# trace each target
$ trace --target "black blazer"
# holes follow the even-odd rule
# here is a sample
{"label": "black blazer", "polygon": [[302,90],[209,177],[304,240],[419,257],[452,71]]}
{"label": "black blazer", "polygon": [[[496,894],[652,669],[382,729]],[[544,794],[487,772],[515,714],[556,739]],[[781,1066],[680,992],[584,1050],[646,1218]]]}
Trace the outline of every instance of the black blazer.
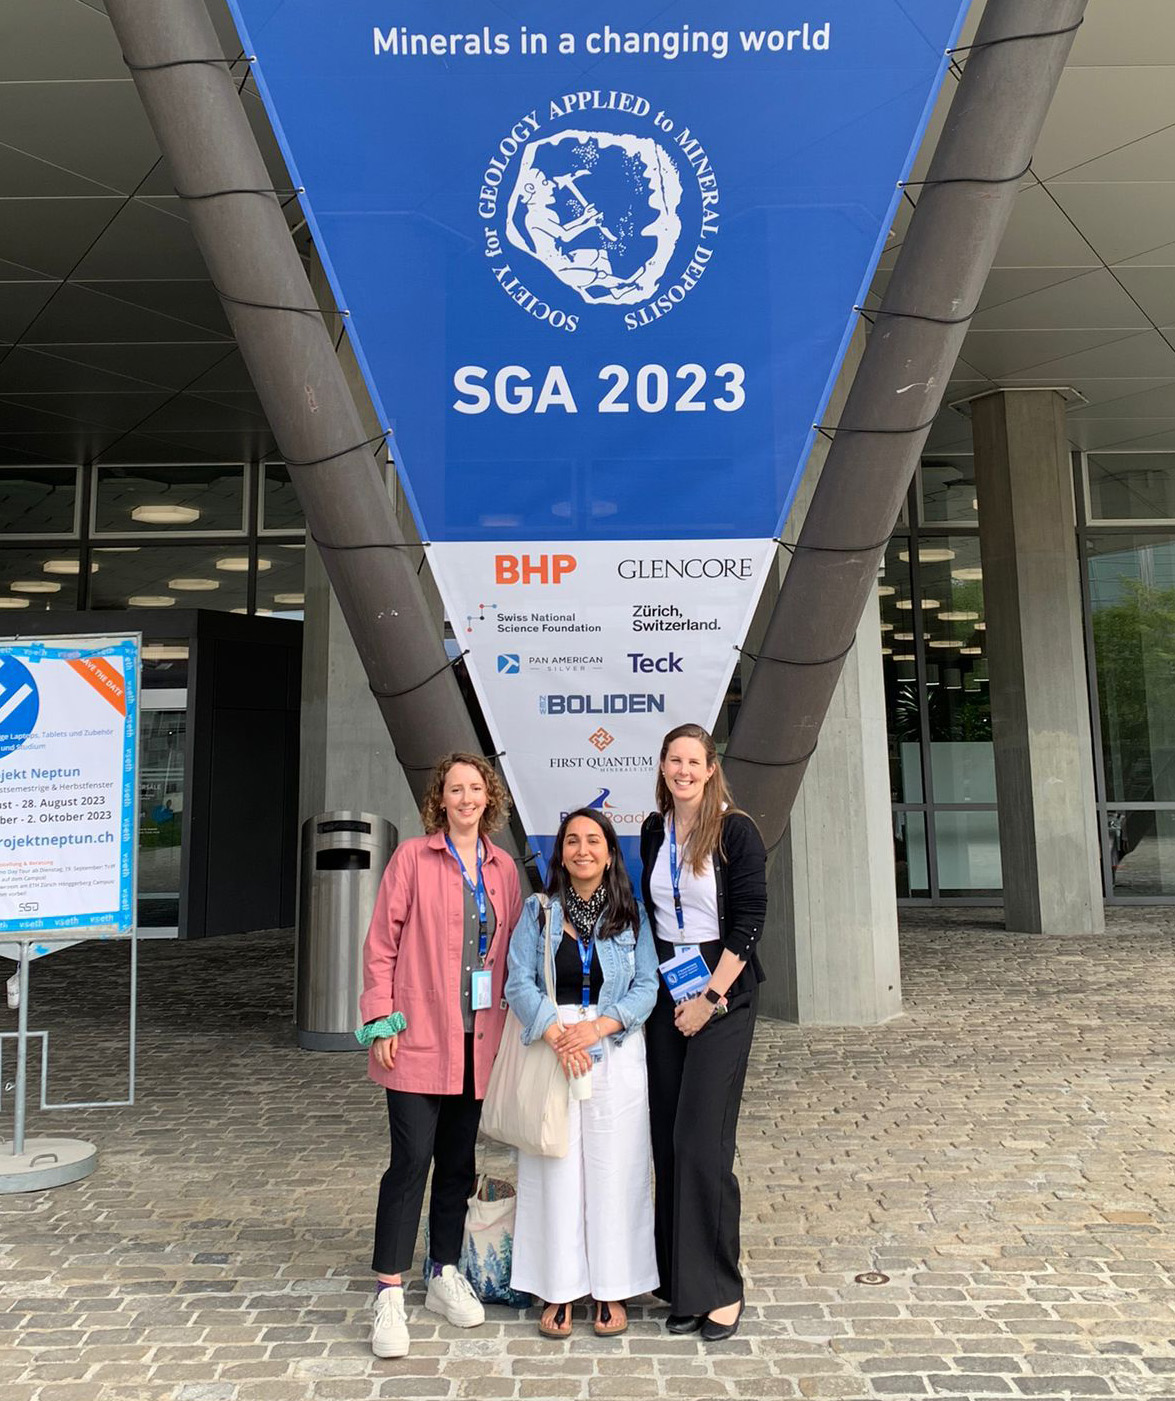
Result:
{"label": "black blazer", "polygon": [[[766,915],[766,850],[756,825],[749,816],[741,812],[732,812],[723,821],[723,842],[725,856],[715,851],[713,864],[716,880],[720,942],[702,945],[703,956],[713,949],[714,963],[706,956],[707,965],[714,967],[721,949],[727,949],[748,964],[730,992],[735,992],[750,977],[758,984],[766,978],[757,951]],[[654,812],[647,817],[641,829],[642,893],[652,930],[656,933],[656,919],[650,887],[652,871],[665,838],[665,825],[662,813]]]}

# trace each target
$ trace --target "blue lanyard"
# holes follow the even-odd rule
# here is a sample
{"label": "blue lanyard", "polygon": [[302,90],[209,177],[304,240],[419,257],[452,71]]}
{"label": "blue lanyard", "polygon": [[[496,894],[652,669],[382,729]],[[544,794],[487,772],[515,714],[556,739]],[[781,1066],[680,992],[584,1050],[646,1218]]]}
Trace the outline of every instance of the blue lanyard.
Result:
{"label": "blue lanyard", "polygon": [[591,968],[594,946],[594,933],[582,941],[577,938],[577,947],[580,953],[582,972],[582,1007],[586,1010],[590,1004]]}
{"label": "blue lanyard", "polygon": [[479,921],[479,931],[478,952],[479,958],[484,964],[488,951],[488,930],[487,899],[482,870],[482,846],[479,839],[477,847],[476,885],[470,878],[462,860],[450,837],[446,834],[446,844],[459,865],[463,880],[473,896],[476,904]]}
{"label": "blue lanyard", "polygon": [[679,870],[677,858],[677,848],[675,828],[675,821],[671,818],[669,826],[670,845],[669,850],[672,891],[677,923],[679,931],[684,931],[684,917],[679,882]]}

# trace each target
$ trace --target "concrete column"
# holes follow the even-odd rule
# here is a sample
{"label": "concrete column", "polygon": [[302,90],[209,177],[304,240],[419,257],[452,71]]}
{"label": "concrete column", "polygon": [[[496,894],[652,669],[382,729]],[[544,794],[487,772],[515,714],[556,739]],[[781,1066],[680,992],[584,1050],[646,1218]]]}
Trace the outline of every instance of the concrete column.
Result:
{"label": "concrete column", "polygon": [[1006,927],[1013,930],[1054,934],[1102,932],[1104,924],[1092,748],[1070,454],[1065,429],[1063,398],[1053,390],[1000,390],[973,402],[973,429],[990,675],[990,684]]}
{"label": "concrete column", "polygon": [[[421,833],[417,806],[394,752],[384,720],[369,687],[366,674],[316,548],[308,540],[306,554],[305,608],[302,689],[300,797],[300,821],[324,810],[353,808],[385,816],[394,823],[401,839]],[[374,436],[380,431],[349,341],[344,338],[338,352],[343,371],[367,432]],[[386,468],[387,485],[406,539],[418,538],[392,466]],[[326,305],[334,305],[318,255],[311,253],[310,280],[316,296]],[[442,606],[427,570],[422,571],[422,579],[439,634],[443,624]]]}
{"label": "concrete column", "polygon": [[[864,612],[792,812],[790,825],[769,867],[769,906],[763,954],[768,975],[760,1004],[764,1014],[805,1025],[869,1025],[885,1021],[901,1013],[900,975],[893,840],[878,601],[875,594]],[[828,445],[821,439],[810,461],[782,538],[796,539],[822,468]],[[859,336],[849,354],[826,418],[836,419],[859,360],[863,338]],[[760,632],[776,600],[769,590],[756,621]],[[780,581],[790,558],[781,550]],[[749,649],[758,647],[754,628]]]}

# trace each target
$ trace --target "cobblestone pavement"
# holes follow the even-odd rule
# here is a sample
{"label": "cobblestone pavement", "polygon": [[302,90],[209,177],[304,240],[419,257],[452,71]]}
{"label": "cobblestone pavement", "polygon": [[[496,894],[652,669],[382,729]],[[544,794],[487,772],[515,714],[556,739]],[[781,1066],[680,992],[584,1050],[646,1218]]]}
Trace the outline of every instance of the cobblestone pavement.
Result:
{"label": "cobblestone pavement", "polygon": [[[139,1102],[132,1108],[33,1116],[32,1130],[89,1136],[101,1145],[100,1171],[84,1182],[45,1193],[0,1197],[0,1399],[15,1401],[354,1401],[370,1397],[700,1398],[1069,1397],[1175,1398],[1175,1206],[1172,1194],[1174,917],[1162,911],[1113,912],[1105,938],[1042,939],[1003,934],[995,910],[911,915],[903,936],[907,1016],[879,1030],[805,1029],[763,1022],[757,1038],[740,1135],[748,1309],[738,1338],[714,1348],[664,1335],[651,1299],[636,1307],[625,1337],[598,1341],[581,1324],[569,1344],[539,1339],[531,1316],[491,1308],[485,1327],[467,1334],[418,1311],[409,1359],[380,1363],[367,1350],[369,1227],[386,1144],[381,1102],[357,1055],[313,1055],[293,1049],[289,1013],[292,956],[289,935],[143,946]],[[34,966],[33,1023],[52,1028],[56,1057],[51,1093],[56,1098],[118,1094],[127,951],[106,946],[63,952]],[[890,1277],[878,1287],[853,1282],[866,1270]]]}

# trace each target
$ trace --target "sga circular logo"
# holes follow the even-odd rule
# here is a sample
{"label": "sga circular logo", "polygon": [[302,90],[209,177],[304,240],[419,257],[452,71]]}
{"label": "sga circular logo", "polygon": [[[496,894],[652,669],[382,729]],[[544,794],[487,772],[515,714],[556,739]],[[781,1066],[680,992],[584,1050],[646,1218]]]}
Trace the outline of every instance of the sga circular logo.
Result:
{"label": "sga circular logo", "polygon": [[22,746],[30,736],[39,714],[39,693],[31,671],[18,659],[10,655],[0,655],[0,759],[5,757]]}
{"label": "sga circular logo", "polygon": [[584,316],[612,315],[631,331],[652,324],[679,306],[692,292],[708,268],[720,222],[720,191],[708,154],[697,134],[639,95],[611,90],[592,90],[563,95],[522,115],[499,141],[482,174],[477,206],[488,267],[502,290],[526,314],[558,330],[576,332]]}

